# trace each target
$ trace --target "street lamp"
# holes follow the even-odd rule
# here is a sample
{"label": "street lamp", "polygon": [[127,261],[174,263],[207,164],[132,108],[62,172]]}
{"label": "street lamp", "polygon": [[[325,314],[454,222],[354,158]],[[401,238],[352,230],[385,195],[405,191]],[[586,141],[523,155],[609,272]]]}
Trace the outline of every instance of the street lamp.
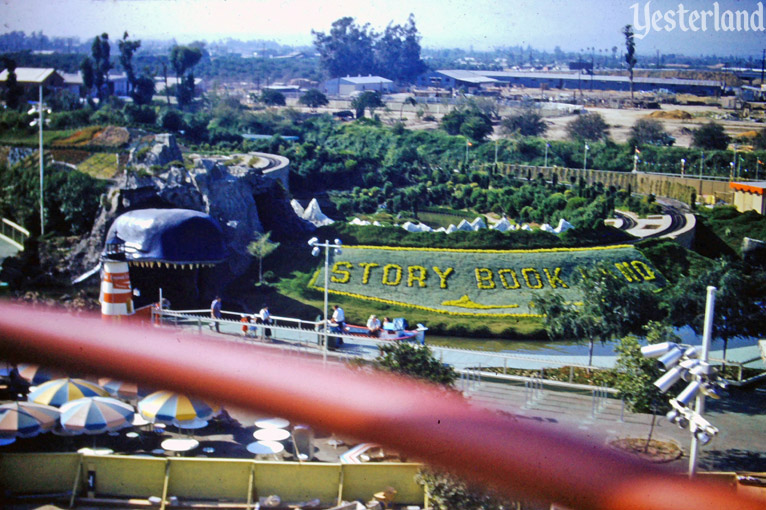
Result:
{"label": "street lamp", "polygon": [[328,346],[327,324],[328,326],[328,297],[329,275],[329,270],[330,250],[332,249],[333,256],[341,254],[341,249],[342,243],[340,239],[335,239],[334,244],[330,244],[329,240],[326,240],[325,243],[320,243],[317,237],[313,237],[307,242],[312,248],[312,256],[318,256],[322,253],[320,248],[325,248],[324,281],[324,333],[323,356],[326,361]]}
{"label": "street lamp", "polygon": [[548,150],[550,146],[550,144],[548,143],[546,143],[545,152],[545,160],[544,167],[548,168]]}
{"label": "street lamp", "polygon": [[587,168],[587,156],[589,148],[590,147],[586,144],[585,143],[584,150],[584,156],[583,169],[586,170]]}
{"label": "street lamp", "polygon": [[681,176],[683,177],[684,175],[684,171],[686,160],[687,159],[683,158],[681,160]]}
{"label": "street lamp", "polygon": [[39,201],[40,211],[41,237],[44,235],[44,208],[43,204],[44,174],[43,149],[43,125],[49,122],[49,119],[44,119],[44,113],[51,113],[50,109],[47,109],[43,104],[43,89],[42,84],[39,87],[39,100],[38,104],[28,111],[29,115],[37,114],[40,116],[31,122],[29,126],[39,126],[39,155],[40,197]]}
{"label": "street lamp", "polygon": [[[704,328],[701,348],[668,342],[641,347],[643,357],[657,358],[658,364],[665,368],[666,372],[654,384],[662,393],[666,393],[673,385],[682,379],[690,382],[684,390],[675,398],[670,400],[672,408],[666,415],[667,419],[683,428],[689,427],[692,436],[691,440],[689,466],[689,476],[694,477],[696,470],[699,443],[705,445],[720,431],[703,418],[706,395],[715,398],[720,398],[718,392],[726,386],[717,379],[716,371],[708,364],[708,357],[711,340],[716,287],[708,286]],[[694,399],[696,399],[694,410],[689,407]]]}

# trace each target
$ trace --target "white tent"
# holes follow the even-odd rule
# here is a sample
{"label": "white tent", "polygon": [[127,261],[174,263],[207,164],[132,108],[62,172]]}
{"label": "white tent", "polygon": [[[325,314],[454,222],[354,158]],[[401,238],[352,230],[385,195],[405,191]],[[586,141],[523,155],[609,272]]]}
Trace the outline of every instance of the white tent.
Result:
{"label": "white tent", "polygon": [[487,228],[486,224],[481,217],[476,217],[470,224],[472,227],[474,231],[479,231],[478,230]]}
{"label": "white tent", "polygon": [[327,225],[334,223],[334,221],[326,216],[322,211],[316,199],[312,199],[311,201],[304,211],[302,218],[310,222],[316,226],[320,226]]}
{"label": "white tent", "polygon": [[464,219],[457,225],[456,230],[465,231],[474,231],[473,227],[468,221]]}
{"label": "white tent", "polygon": [[433,230],[431,227],[421,222],[419,222],[417,226],[418,226],[421,232],[432,232]]}
{"label": "white tent", "polygon": [[494,224],[489,227],[492,229],[497,230],[501,232],[505,232],[511,229],[512,229],[512,225],[509,220],[505,217],[504,216],[501,220]]}
{"label": "white tent", "polygon": [[297,200],[293,199],[292,199],[290,203],[296,215],[300,216],[298,217],[303,217],[303,215],[305,210],[304,209]]}
{"label": "white tent", "polygon": [[450,234],[458,230],[456,226],[454,224],[450,224],[447,228],[445,232],[448,234]]}
{"label": "white tent", "polygon": [[421,232],[419,226],[408,221],[409,222],[405,222],[401,227],[409,232]]}
{"label": "white tent", "polygon": [[555,233],[559,234],[566,231],[571,229],[574,228],[573,225],[566,220],[562,218],[559,222],[557,227],[554,230]]}

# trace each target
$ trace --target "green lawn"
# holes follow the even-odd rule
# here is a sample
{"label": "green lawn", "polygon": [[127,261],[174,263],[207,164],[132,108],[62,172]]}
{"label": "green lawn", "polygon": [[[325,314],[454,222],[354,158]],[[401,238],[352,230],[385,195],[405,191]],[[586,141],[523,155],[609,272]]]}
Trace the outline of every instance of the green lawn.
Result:
{"label": "green lawn", "polygon": [[113,177],[118,169],[118,155],[113,153],[95,153],[84,161],[78,165],[78,170],[95,178],[106,179]]}

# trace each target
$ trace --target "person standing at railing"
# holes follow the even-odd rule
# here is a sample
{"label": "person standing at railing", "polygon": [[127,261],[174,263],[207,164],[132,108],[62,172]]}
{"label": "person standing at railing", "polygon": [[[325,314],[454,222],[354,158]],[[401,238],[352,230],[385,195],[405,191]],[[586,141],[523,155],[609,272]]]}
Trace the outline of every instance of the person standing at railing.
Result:
{"label": "person standing at railing", "polygon": [[271,329],[267,327],[267,326],[272,324],[273,320],[271,319],[271,315],[268,306],[264,304],[261,309],[259,313],[258,321],[263,325],[261,338],[271,338]]}
{"label": "person standing at railing", "polygon": [[[331,331],[338,333],[343,334],[345,329],[345,314],[343,309],[339,305],[335,304],[333,307],[333,313],[330,322],[332,326]],[[338,344],[340,345],[344,344],[342,338],[338,338]]]}
{"label": "person standing at railing", "polygon": [[214,323],[216,332],[220,333],[219,322],[218,322],[222,317],[222,311],[221,313],[222,305],[222,301],[220,296],[216,296],[211,305],[211,318],[215,320],[211,326],[211,330]]}

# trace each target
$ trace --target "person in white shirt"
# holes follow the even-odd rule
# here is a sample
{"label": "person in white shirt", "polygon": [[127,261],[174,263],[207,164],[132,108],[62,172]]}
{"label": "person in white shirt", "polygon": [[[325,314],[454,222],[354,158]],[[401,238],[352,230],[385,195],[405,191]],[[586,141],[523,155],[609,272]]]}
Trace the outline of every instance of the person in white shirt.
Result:
{"label": "person in white shirt", "polygon": [[262,337],[271,338],[271,329],[265,326],[272,324],[272,320],[268,306],[264,304],[258,315],[257,322],[263,324],[264,326],[262,330]]}
{"label": "person in white shirt", "polygon": [[339,332],[343,332],[345,327],[345,314],[343,309],[337,305],[333,305],[333,313],[331,318],[331,322],[335,327],[339,329]]}
{"label": "person in white shirt", "polygon": [[381,328],[381,323],[379,319],[374,314],[370,316],[367,322],[367,327],[371,336],[379,336]]}

